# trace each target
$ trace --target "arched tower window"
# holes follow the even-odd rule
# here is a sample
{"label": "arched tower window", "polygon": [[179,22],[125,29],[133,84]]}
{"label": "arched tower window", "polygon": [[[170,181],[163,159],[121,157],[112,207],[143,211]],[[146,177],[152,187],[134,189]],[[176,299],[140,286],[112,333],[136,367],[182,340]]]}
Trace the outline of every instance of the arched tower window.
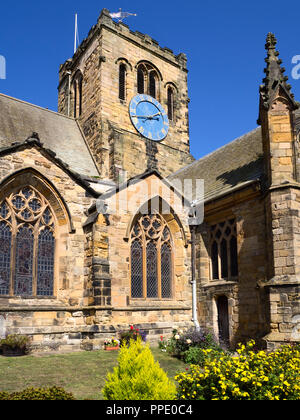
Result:
{"label": "arched tower window", "polygon": [[169,85],[167,92],[167,99],[168,113],[168,117],[170,121],[173,121],[174,119],[174,91],[172,87],[170,86]]}
{"label": "arched tower window", "polygon": [[157,214],[153,214],[138,218],[131,232],[131,297],[135,299],[139,298],[148,299],[172,299],[173,269],[173,249],[171,235],[169,228],[163,218]]}
{"label": "arched tower window", "polygon": [[82,102],[83,96],[82,98],[83,92],[83,77],[80,71],[78,71],[75,76],[72,84],[73,88],[73,94],[74,104],[73,102],[74,108],[74,118],[77,118],[81,116],[82,112]]}
{"label": "arched tower window", "polygon": [[161,78],[158,71],[154,66],[147,62],[148,63],[142,63],[138,66],[137,71],[137,90],[139,94],[147,94],[159,100],[159,82]]}
{"label": "arched tower window", "polygon": [[145,70],[143,66],[139,66],[137,73],[137,89],[139,94],[144,94],[145,92]]}
{"label": "arched tower window", "polygon": [[153,97],[154,98],[156,98],[157,94],[156,93],[156,84],[157,86],[156,79],[156,73],[155,71],[151,71],[149,75],[149,95]]}
{"label": "arched tower window", "polygon": [[32,187],[27,186],[13,193],[0,203],[0,295],[31,296],[53,296],[54,292],[55,223],[53,214],[49,204],[43,196],[36,190]]}
{"label": "arched tower window", "polygon": [[119,99],[121,100],[125,100],[126,98],[126,73],[127,75],[126,69],[126,65],[122,63],[119,67]]}

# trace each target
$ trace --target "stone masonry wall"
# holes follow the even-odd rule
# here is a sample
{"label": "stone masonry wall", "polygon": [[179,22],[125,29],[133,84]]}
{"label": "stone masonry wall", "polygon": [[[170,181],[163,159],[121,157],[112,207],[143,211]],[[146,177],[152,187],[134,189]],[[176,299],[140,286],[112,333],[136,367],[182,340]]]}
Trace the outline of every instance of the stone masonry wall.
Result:
{"label": "stone masonry wall", "polygon": [[[210,204],[206,210],[207,217],[205,222],[200,228],[197,235],[199,243],[197,251],[198,285],[198,300],[199,320],[202,327],[212,330],[218,338],[218,327],[217,298],[223,295],[228,298],[229,310],[229,325],[230,341],[233,346],[239,341],[251,338],[260,339],[269,331],[266,306],[267,295],[262,286],[266,278],[266,240],[264,204],[258,195],[246,197],[237,204],[239,196],[235,195],[222,202],[218,202],[216,207],[224,210],[214,211],[214,204]],[[211,275],[210,242],[209,243],[210,226],[235,217],[237,230],[238,252],[238,281],[222,280],[212,280]]]}
{"label": "stone masonry wall", "polygon": [[[73,58],[65,63],[60,70],[59,103],[58,107],[59,112],[66,113],[69,78],[67,71],[71,72],[71,81],[79,69],[83,75],[83,85],[82,114],[79,121],[85,135],[99,167],[102,178],[108,178],[115,179],[115,172],[119,170],[127,171],[132,175],[136,175],[145,171],[149,162],[149,152],[147,156],[146,140],[138,134],[131,122],[129,115],[129,104],[131,100],[137,93],[137,65],[140,61],[145,60],[150,62],[159,69],[162,79],[159,83],[159,100],[166,110],[167,104],[167,89],[168,83],[172,83],[176,88],[175,120],[171,122],[169,136],[161,143],[152,142],[158,150],[154,159],[158,161],[158,168],[168,175],[193,161],[190,155],[188,117],[188,101],[186,59],[184,54],[175,55],[168,49],[160,48],[157,43],[148,36],[137,32],[133,33],[126,25],[114,23],[105,10],[100,17],[98,22]],[[120,62],[124,62],[127,67],[126,100],[119,100],[119,68]],[[140,163],[135,169],[132,165],[132,159]],[[71,94],[70,110],[73,110],[73,98]],[[121,133],[121,141],[117,134],[118,129]],[[119,154],[123,156],[122,160],[117,158]]]}

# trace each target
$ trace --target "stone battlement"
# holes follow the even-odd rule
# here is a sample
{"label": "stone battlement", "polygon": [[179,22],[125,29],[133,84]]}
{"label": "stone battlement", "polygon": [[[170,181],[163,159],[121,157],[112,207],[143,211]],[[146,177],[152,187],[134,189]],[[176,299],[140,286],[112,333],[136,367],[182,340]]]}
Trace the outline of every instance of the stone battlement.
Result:
{"label": "stone battlement", "polygon": [[166,47],[161,47],[158,42],[149,36],[138,31],[131,31],[128,25],[121,22],[116,22],[110,17],[110,13],[107,9],[103,9],[98,20],[97,24],[92,27],[86,39],[83,40],[73,57],[60,66],[60,73],[63,75],[64,71],[71,70],[75,67],[78,60],[89,47],[93,40],[101,31],[104,28],[115,33],[124,38],[128,41],[145,49],[162,59],[179,67],[183,70],[187,71],[187,58],[184,53],[180,53],[177,55],[170,49]]}

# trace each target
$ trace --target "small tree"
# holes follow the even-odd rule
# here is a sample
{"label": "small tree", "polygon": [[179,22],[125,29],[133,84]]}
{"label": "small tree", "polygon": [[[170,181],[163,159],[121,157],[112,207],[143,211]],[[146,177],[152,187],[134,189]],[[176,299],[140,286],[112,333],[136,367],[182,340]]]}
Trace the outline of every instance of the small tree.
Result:
{"label": "small tree", "polygon": [[113,373],[109,373],[107,377],[106,384],[103,390],[103,395],[106,400],[171,400],[175,399],[176,391],[176,387],[174,383],[170,381],[167,375],[157,362],[155,362],[153,355],[148,345],[143,345],[141,339],[136,340],[138,341],[131,340],[129,346],[122,345],[119,355],[118,362],[118,366],[114,368]]}

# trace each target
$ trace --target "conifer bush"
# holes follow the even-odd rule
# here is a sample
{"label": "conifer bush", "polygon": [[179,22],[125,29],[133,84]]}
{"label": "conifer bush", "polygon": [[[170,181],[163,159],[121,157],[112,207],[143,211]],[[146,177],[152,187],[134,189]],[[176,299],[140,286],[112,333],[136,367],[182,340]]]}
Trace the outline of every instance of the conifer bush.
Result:
{"label": "conifer bush", "polygon": [[114,368],[114,372],[108,374],[103,392],[105,400],[174,400],[176,393],[176,385],[169,379],[167,375],[157,362],[155,362],[153,355],[148,345],[143,345],[141,339],[136,340],[131,340],[129,346],[123,345],[120,350],[118,361],[118,366]]}

